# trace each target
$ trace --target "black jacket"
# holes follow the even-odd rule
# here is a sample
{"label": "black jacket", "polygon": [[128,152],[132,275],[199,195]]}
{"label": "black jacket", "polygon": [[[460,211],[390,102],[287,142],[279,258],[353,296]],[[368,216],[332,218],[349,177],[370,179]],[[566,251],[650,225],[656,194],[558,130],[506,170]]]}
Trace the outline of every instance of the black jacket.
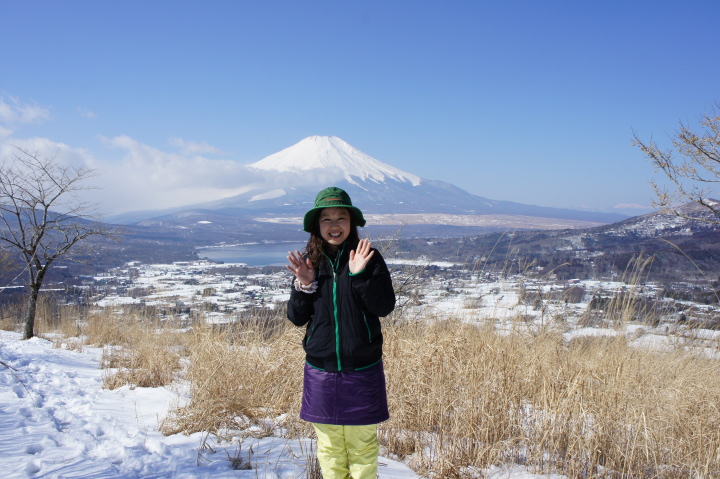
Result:
{"label": "black jacket", "polygon": [[303,343],[308,364],[316,368],[332,372],[360,370],[381,361],[383,340],[379,318],[390,314],[395,306],[395,296],[389,271],[380,253],[376,249],[364,271],[352,276],[348,269],[349,248],[341,248],[336,259],[327,258],[315,272],[315,279],[318,283],[318,290],[311,294],[292,289],[287,310],[288,319],[297,326],[308,325]]}

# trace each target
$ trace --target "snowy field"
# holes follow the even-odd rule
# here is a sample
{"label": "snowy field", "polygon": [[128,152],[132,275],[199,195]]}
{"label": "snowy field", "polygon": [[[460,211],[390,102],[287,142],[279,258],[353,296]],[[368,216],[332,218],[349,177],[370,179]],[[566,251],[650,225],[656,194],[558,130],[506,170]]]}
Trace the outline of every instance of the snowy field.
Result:
{"label": "snowy field", "polygon": [[[237,436],[229,442],[217,443],[214,437],[201,433],[164,436],[158,430],[159,423],[173,406],[183,399],[172,388],[136,388],[122,387],[112,391],[102,388],[103,371],[99,367],[101,349],[85,348],[80,352],[53,348],[53,342],[37,338],[22,342],[18,333],[0,331],[0,358],[6,366],[0,365],[0,475],[5,479],[18,478],[94,479],[115,478],[135,479],[246,478],[304,478],[314,447],[312,439],[284,439],[280,435],[254,439],[251,431],[238,431]],[[532,474],[522,466],[509,466],[477,470],[478,476],[493,479],[561,479],[566,476]],[[386,457],[380,457],[379,477],[385,479],[408,479],[420,477],[405,465]],[[239,463],[245,469],[235,469]]]}
{"label": "snowy field", "polygon": [[[313,438],[285,439],[281,429],[268,436],[247,431],[233,431],[233,440],[220,442],[216,437],[201,433],[163,436],[158,427],[169,411],[187,400],[180,387],[102,389],[101,349],[84,347],[81,351],[54,348],[54,342],[38,338],[22,342],[18,333],[0,331],[0,406],[0,478],[303,478],[313,459]],[[624,333],[638,346],[661,350],[674,347],[686,336],[695,347],[706,343],[709,356],[717,354],[718,332],[707,330],[682,330],[669,317],[658,325],[628,324],[622,330],[576,323],[587,309],[591,296],[626,290],[629,286],[620,282],[585,281],[566,284],[535,283],[519,277],[491,280],[479,275],[455,276],[452,264],[437,264],[438,273],[426,278],[419,303],[408,305],[407,314],[422,309],[425,318],[453,316],[471,322],[494,320],[498,329],[517,327],[519,317],[524,327],[542,327],[550,322],[563,329],[565,337]],[[121,308],[127,304],[151,305],[160,308],[173,306],[183,310],[202,307],[217,322],[226,321],[243,308],[272,307],[287,299],[288,273],[230,273],[238,265],[222,265],[200,262],[169,265],[133,265],[94,279],[94,306]],[[519,465],[476,470],[473,476],[492,479],[565,478],[560,475],[536,475]],[[419,477],[404,464],[383,455],[380,460],[380,478],[412,478]],[[583,287],[583,297],[574,302],[551,300],[556,288]],[[710,307],[687,304],[689,310],[702,311]],[[645,286],[642,294],[654,295],[653,286]],[[527,301],[528,290],[537,297]],[[101,290],[96,285],[101,283],[108,286]]]}
{"label": "snowy field", "polygon": [[[0,366],[0,478],[56,478],[77,479],[128,478],[302,478],[313,451],[312,439],[284,439],[279,435],[256,439],[251,436],[252,431],[238,431],[238,438],[219,444],[205,434],[163,436],[158,430],[158,423],[181,398],[170,388],[120,388],[113,390],[102,389],[103,372],[99,366],[101,349],[85,348],[82,352],[54,349],[50,341],[38,338],[22,342],[18,333],[0,331],[0,358],[8,367]],[[419,477],[401,463],[382,457],[380,473],[381,478],[404,479]],[[244,464],[245,470],[234,470],[234,463]]]}
{"label": "snowy field", "polygon": [[[561,319],[569,322],[568,326],[574,327],[574,321],[587,311],[591,298],[595,295],[607,297],[621,292],[656,299],[661,288],[650,283],[640,286],[627,284],[621,281],[591,280],[561,282],[518,275],[504,277],[463,270],[463,266],[447,262],[426,262],[422,266],[435,268],[430,272],[424,272],[415,287],[420,298],[417,306],[427,316],[440,315],[477,321],[493,318],[501,322],[522,317],[530,323],[544,324]],[[221,322],[233,320],[233,314],[257,307],[270,308],[289,299],[289,274],[284,270],[261,273],[255,268],[247,268],[240,264],[220,264],[204,261],[152,265],[132,264],[93,278],[91,303],[101,307],[113,307],[126,305],[149,306],[171,310],[204,310],[206,320]],[[418,266],[417,262],[391,259],[388,262],[395,280],[401,284],[407,268],[411,269]],[[561,293],[571,287],[582,288],[582,296],[572,301],[558,300]],[[714,312],[714,306],[688,303],[687,308],[700,315]],[[540,301],[529,301],[524,293],[534,294]]]}

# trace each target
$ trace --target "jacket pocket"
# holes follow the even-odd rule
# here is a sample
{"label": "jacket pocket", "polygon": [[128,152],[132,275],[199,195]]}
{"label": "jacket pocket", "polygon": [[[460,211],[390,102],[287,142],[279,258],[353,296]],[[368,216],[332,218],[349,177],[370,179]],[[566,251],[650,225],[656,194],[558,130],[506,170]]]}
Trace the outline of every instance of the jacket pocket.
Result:
{"label": "jacket pocket", "polygon": [[372,332],[366,316],[365,312],[362,312],[363,320],[365,327],[367,331],[367,338],[369,343],[372,343]]}
{"label": "jacket pocket", "polygon": [[324,321],[314,320],[308,327],[304,341],[304,348],[307,354],[319,358],[327,358],[332,357],[335,353],[335,347],[334,334],[330,324]]}
{"label": "jacket pocket", "polygon": [[305,340],[305,346],[307,347],[315,331],[315,322],[311,321],[310,325],[308,327]]}

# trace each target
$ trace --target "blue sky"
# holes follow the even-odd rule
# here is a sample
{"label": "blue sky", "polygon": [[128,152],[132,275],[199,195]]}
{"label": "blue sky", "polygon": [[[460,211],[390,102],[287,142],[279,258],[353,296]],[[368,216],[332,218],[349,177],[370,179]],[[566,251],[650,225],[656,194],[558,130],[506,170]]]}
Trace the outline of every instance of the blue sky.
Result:
{"label": "blue sky", "polygon": [[717,33],[719,1],[374,1],[73,1],[69,2],[0,0],[0,150],[5,158],[14,146],[61,155],[67,162],[84,162],[98,169],[96,199],[105,213],[186,204],[229,194],[242,180],[241,168],[312,135],[335,135],[379,160],[424,178],[447,181],[482,197],[548,206],[638,213],[651,206],[653,169],[632,142],[633,130],[643,138],[665,141],[681,121],[692,124],[720,98],[720,37]]}

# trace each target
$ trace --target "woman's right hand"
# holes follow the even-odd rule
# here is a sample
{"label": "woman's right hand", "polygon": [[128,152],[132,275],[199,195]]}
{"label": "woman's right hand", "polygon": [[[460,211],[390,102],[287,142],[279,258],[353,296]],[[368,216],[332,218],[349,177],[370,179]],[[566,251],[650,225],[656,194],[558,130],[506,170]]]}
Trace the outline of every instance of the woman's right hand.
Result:
{"label": "woman's right hand", "polygon": [[297,279],[304,285],[310,285],[314,280],[314,269],[309,258],[304,259],[299,251],[289,252],[287,258],[290,264],[285,267],[294,274]]}

